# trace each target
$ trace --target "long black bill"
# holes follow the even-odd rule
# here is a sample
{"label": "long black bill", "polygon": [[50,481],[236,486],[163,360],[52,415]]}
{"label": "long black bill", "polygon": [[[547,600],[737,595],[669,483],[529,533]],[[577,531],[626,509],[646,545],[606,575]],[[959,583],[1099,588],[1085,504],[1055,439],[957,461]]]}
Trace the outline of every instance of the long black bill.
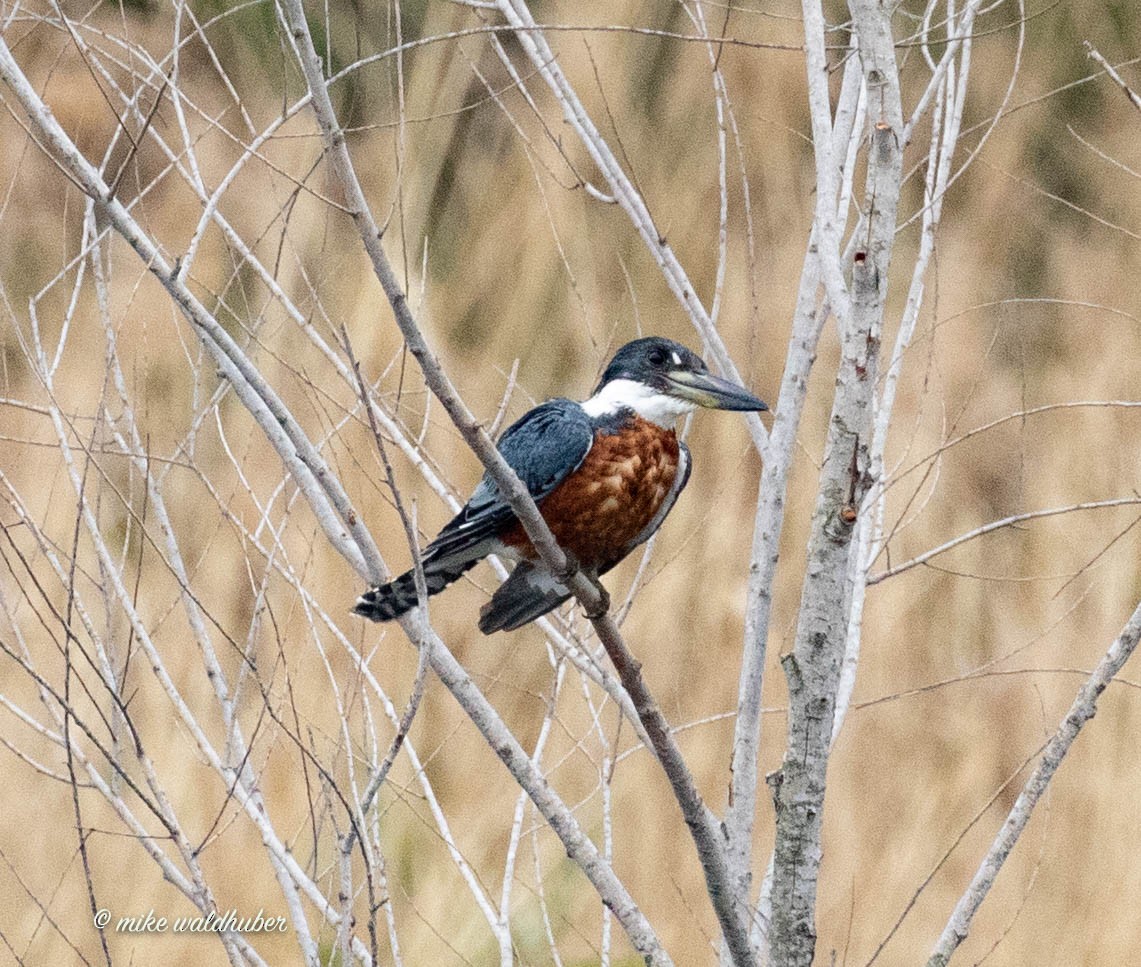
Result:
{"label": "long black bill", "polygon": [[737,384],[708,373],[697,373],[686,370],[678,370],[669,374],[671,394],[706,408],[735,411],[765,411],[769,409],[766,403]]}

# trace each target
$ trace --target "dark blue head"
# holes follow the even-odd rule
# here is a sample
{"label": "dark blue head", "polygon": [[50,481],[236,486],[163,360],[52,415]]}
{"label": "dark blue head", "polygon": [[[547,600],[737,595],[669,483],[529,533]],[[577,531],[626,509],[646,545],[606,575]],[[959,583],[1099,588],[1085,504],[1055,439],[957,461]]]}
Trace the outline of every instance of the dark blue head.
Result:
{"label": "dark blue head", "polygon": [[710,374],[705,362],[685,346],[663,337],[645,337],[628,343],[618,350],[608,365],[595,392],[594,398],[607,397],[620,402],[625,397],[647,400],[658,398],[666,409],[676,408],[679,414],[698,406],[717,409],[743,411],[763,411],[768,409],[767,404],[738,385]]}

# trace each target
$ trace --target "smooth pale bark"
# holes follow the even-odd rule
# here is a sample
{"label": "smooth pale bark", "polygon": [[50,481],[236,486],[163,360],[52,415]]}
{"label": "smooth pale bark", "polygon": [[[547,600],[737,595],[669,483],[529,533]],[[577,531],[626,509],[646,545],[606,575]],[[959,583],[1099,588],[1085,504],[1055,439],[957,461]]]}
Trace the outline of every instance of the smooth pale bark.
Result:
{"label": "smooth pale bark", "polygon": [[[776,815],[770,946],[773,965],[811,967],[816,949],[815,906],[820,863],[825,786],[836,701],[846,642],[853,567],[852,540],[862,503],[869,486],[869,450],[883,316],[900,186],[902,113],[889,11],[872,0],[850,4],[867,92],[870,145],[863,211],[864,237],[853,256],[848,305],[833,299],[841,336],[841,357],[813,520],[794,649],[782,659],[790,695],[787,751],[781,769],[771,778]],[[827,292],[844,292],[843,279],[825,280]],[[827,276],[830,259],[822,259],[822,269]]]}

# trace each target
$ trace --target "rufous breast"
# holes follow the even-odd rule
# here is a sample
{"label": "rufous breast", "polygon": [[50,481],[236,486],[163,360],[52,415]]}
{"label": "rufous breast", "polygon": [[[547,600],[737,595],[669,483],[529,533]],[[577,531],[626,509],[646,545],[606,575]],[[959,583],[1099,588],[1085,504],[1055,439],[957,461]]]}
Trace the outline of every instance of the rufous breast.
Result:
{"label": "rufous breast", "polygon": [[[679,446],[675,431],[633,415],[616,430],[597,430],[592,446],[579,468],[557,487],[538,506],[559,545],[575,557],[582,567],[603,570],[619,561],[654,518],[673,487],[679,467]],[[535,551],[520,524],[515,524],[500,538],[523,556],[534,559]]]}

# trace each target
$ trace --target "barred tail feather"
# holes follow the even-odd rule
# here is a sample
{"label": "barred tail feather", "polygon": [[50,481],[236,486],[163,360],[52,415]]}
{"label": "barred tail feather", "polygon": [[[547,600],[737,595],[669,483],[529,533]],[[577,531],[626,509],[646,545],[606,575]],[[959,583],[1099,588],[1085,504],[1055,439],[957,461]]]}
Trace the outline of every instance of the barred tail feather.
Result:
{"label": "barred tail feather", "polygon": [[[387,584],[368,590],[357,599],[352,612],[375,622],[383,622],[399,618],[415,607],[418,602],[414,571],[409,570]],[[437,563],[425,565],[425,581],[428,597],[437,594],[455,581],[478,563],[479,558],[458,563],[452,563],[445,567]]]}

